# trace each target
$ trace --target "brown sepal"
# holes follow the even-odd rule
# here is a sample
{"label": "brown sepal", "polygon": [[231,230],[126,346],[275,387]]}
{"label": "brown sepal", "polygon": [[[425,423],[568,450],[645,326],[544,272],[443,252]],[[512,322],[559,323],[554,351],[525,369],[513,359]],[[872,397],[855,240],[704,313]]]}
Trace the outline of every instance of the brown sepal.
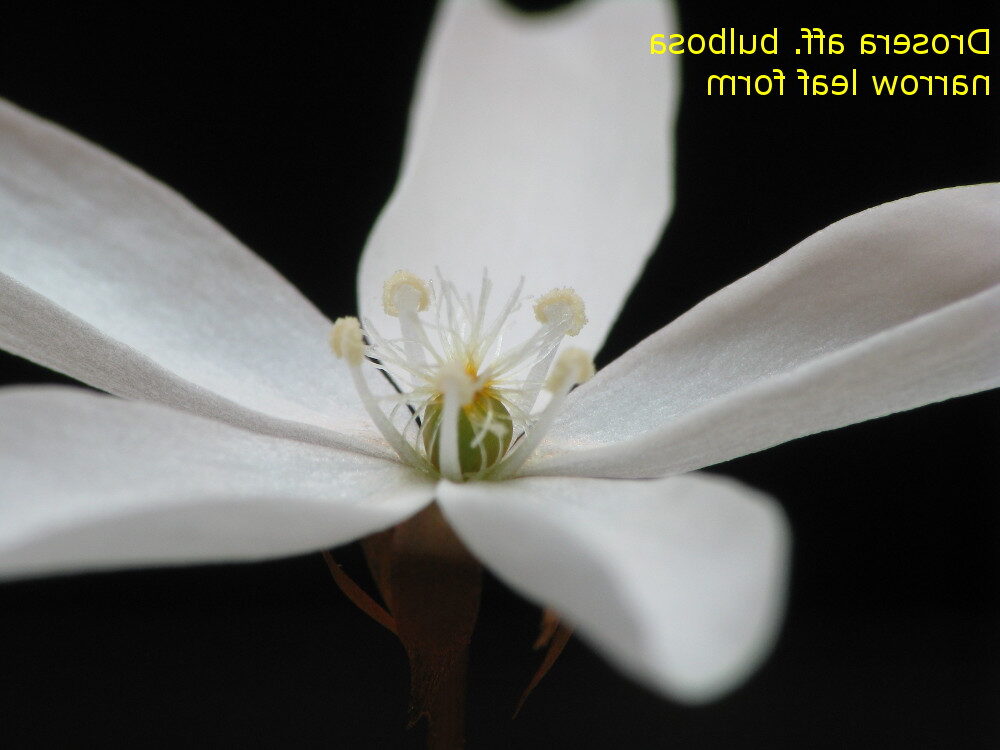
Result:
{"label": "brown sepal", "polygon": [[565,647],[572,635],[572,628],[562,623],[556,613],[546,608],[543,613],[540,628],[540,633],[533,646],[536,650],[548,646],[548,648],[542,661],[531,680],[518,701],[512,718],[516,718],[523,707],[528,697],[541,681],[552,667]]}
{"label": "brown sepal", "polygon": [[391,614],[363,590],[342,568],[335,560],[330,551],[323,551],[322,554],[335,583],[351,602],[363,612],[396,635],[396,626],[395,621]]}

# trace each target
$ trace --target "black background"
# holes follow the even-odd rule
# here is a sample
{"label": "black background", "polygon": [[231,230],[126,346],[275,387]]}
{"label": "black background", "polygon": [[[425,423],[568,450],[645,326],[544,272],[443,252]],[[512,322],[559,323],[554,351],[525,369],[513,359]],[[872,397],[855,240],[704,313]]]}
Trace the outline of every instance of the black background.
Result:
{"label": "black background", "polygon": [[[509,711],[537,661],[530,651],[538,610],[491,580],[472,657],[470,747],[993,747],[1000,740],[997,576],[998,398],[987,393],[800,440],[715,468],[779,497],[790,517],[796,538],[790,610],[775,656],[745,686],[714,705],[694,709],[665,702],[622,678],[576,640],[513,723]],[[430,4],[369,2],[185,12],[137,7],[129,13],[86,7],[20,10],[6,5],[0,20],[1,94],[106,146],[181,191],[279,269],[330,317],[355,311],[353,284],[358,252],[395,179],[413,77],[431,15]],[[7,746],[421,747],[421,730],[403,731],[408,673],[400,646],[337,593],[318,554],[261,564],[89,575],[9,584],[0,589],[0,741]],[[995,55],[974,57],[683,58],[686,87],[678,132],[677,209],[664,239],[599,360],[605,363],[709,294],[837,219],[878,203],[921,191],[1000,178],[996,97],[705,97],[706,74],[806,67],[815,72],[992,73],[996,84]],[[851,53],[859,32],[960,33],[997,23],[993,3],[751,3],[737,8],[689,1],[681,6],[685,31],[709,34],[727,26],[758,34],[780,26],[783,49],[792,49],[801,25],[845,33]],[[0,355],[0,383],[69,381],[8,355]],[[357,570],[358,553],[348,548],[339,555]]]}

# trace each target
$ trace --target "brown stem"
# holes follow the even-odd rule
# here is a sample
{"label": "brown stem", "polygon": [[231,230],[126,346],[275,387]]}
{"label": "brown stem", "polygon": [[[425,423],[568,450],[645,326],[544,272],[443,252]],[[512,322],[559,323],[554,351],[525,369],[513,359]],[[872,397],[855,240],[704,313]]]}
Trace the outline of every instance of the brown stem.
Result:
{"label": "brown stem", "polygon": [[396,631],[408,655],[411,674],[410,726],[426,717],[428,724],[428,749],[433,750],[453,750],[464,747],[465,685],[469,646],[478,611],[481,588],[481,568],[451,530],[437,506],[432,505],[402,524],[365,540],[364,547],[372,574],[395,621]]}

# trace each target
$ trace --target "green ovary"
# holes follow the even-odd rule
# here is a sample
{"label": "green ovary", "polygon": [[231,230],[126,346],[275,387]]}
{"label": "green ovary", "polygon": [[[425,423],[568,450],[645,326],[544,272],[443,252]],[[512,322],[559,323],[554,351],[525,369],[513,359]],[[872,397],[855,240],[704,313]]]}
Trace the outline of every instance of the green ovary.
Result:
{"label": "green ovary", "polygon": [[[511,442],[513,430],[512,419],[509,411],[499,399],[479,392],[472,402],[460,409],[458,419],[459,463],[463,476],[474,475],[494,465],[506,452]],[[443,397],[438,397],[430,402],[424,411],[421,435],[427,455],[435,467],[440,470],[440,422],[443,409]],[[474,445],[477,435],[485,430],[482,438]]]}

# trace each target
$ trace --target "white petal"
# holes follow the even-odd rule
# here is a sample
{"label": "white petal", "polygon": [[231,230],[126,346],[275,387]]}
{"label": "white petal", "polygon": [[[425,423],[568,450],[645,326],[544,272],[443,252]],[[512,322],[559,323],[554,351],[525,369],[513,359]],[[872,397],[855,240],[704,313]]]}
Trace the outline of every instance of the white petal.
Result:
{"label": "white petal", "polygon": [[[584,3],[534,20],[491,0],[452,0],[441,7],[419,81],[401,177],[366,246],[358,279],[361,312],[388,329],[381,307],[381,283],[400,267],[432,279],[436,267],[462,290],[478,295],[483,268],[488,268],[498,298],[506,298],[523,275],[526,294],[542,294],[555,287],[574,287],[585,301],[590,322],[573,344],[593,352],[600,346],[661,231],[672,201],[672,123],[678,83],[674,56],[649,54],[649,36],[675,30],[667,3],[624,0]],[[507,339],[515,343],[537,327],[530,310],[522,310]]]}
{"label": "white petal", "polygon": [[329,444],[356,445],[370,431],[347,374],[326,348],[330,323],[279,274],[177,194],[113,156],[58,127],[0,101],[0,346],[95,386],[123,396],[149,399],[274,434],[301,437]]}
{"label": "white petal", "polygon": [[774,261],[714,295],[621,357],[574,394],[528,473],[637,477],[662,475],[703,467],[799,437],[1000,385],[1000,184],[940,190],[893,202],[847,218],[810,237]]}
{"label": "white petal", "polygon": [[440,484],[438,499],[448,520],[475,555],[515,589],[564,615],[591,644],[630,675],[678,699],[694,702],[711,699],[744,679],[766,655],[774,639],[784,602],[789,536],[786,520],[777,503],[728,479],[694,474],[653,481],[631,481],[576,478],[528,478],[499,483]]}
{"label": "white petal", "polygon": [[433,497],[433,482],[396,463],[351,452],[261,435],[152,404],[128,401],[71,388],[23,387],[0,390],[0,577],[136,565],[262,559],[339,545],[395,524],[420,509]]}

